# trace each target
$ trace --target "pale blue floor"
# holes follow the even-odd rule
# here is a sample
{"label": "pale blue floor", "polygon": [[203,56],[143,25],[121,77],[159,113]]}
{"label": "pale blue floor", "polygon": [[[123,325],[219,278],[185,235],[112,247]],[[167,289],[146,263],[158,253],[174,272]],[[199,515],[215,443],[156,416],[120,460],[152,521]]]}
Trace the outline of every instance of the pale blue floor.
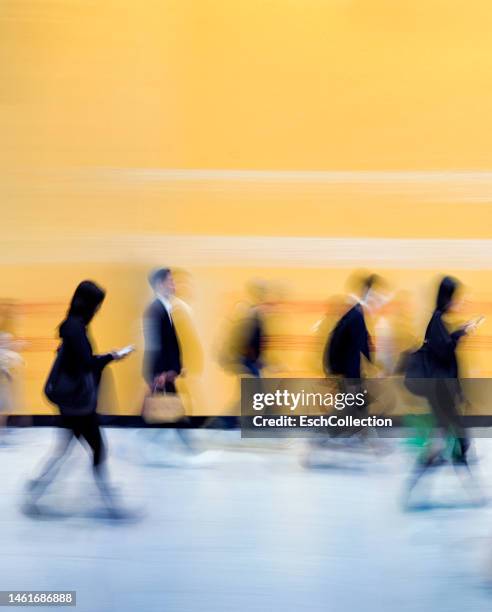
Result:
{"label": "pale blue floor", "polygon": [[[181,455],[171,435],[160,440],[164,453],[148,447],[148,431],[108,430],[111,472],[127,507],[138,512],[134,521],[112,521],[104,517],[82,449],[75,449],[42,505],[48,516],[37,520],[20,513],[23,483],[32,475],[57,432],[46,429],[14,430],[9,447],[0,449],[0,590],[76,589],[79,612],[295,611],[378,612],[490,612],[492,608],[492,506],[467,508],[467,496],[452,470],[444,469],[420,487],[415,498],[442,505],[426,511],[402,512],[399,500],[412,459],[395,440],[393,453],[382,456],[335,451],[317,458],[327,469],[306,470],[300,466],[301,443],[238,442],[236,433],[197,432],[203,446],[216,450],[190,465]],[[477,469],[486,493],[492,493],[492,440],[480,439],[475,443],[480,460]]]}

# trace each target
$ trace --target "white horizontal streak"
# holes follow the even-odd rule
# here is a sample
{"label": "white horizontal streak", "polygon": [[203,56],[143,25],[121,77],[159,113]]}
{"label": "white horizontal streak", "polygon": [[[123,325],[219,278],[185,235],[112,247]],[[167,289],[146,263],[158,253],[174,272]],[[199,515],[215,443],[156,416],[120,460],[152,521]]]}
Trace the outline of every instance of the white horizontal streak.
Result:
{"label": "white horizontal streak", "polygon": [[[96,262],[119,263],[142,263],[194,267],[234,267],[329,268],[366,266],[391,269],[413,268],[418,269],[492,269],[492,240],[476,239],[333,238],[245,236],[220,236],[139,234],[75,235],[45,239],[38,236],[27,238],[3,238],[0,259],[0,264],[73,263]],[[35,260],[31,253],[36,253]]]}

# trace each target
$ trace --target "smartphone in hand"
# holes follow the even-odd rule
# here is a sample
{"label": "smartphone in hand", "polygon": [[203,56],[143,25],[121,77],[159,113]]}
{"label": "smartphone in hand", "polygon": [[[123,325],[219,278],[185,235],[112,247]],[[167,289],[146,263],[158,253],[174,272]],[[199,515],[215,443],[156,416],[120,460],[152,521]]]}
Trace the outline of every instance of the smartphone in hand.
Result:
{"label": "smartphone in hand", "polygon": [[467,333],[474,331],[485,321],[485,317],[484,316],[480,316],[475,319],[470,320],[465,326],[465,329]]}
{"label": "smartphone in hand", "polygon": [[134,351],[135,351],[135,346],[133,345],[129,345],[125,347],[121,349],[120,349],[114,353],[117,359],[121,359],[125,357]]}

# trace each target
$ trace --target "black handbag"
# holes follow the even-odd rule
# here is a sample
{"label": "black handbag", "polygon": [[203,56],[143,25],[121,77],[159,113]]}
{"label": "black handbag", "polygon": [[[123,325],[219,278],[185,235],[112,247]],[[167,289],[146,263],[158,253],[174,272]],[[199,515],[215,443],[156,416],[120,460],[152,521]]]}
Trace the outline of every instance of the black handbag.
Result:
{"label": "black handbag", "polygon": [[431,383],[431,372],[429,360],[430,358],[427,344],[425,341],[421,348],[414,352],[409,354],[406,359],[404,384],[408,391],[417,396],[428,397]]}
{"label": "black handbag", "polygon": [[66,415],[80,415],[89,414],[96,410],[97,402],[97,390],[93,373],[89,372],[70,373],[65,370],[63,366],[64,358],[64,348],[63,345],[58,349],[57,355],[47,379],[44,389],[44,392],[49,401],[56,405],[60,410],[61,414]]}

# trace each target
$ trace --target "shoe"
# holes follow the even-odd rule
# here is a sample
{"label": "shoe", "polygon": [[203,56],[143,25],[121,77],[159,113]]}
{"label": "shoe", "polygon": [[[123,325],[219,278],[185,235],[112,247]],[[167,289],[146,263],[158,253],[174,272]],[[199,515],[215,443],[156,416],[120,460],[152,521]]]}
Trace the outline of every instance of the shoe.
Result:
{"label": "shoe", "polygon": [[43,479],[39,478],[33,478],[35,479],[30,479],[26,482],[25,489],[27,492],[31,492],[35,491],[38,487],[44,483]]}
{"label": "shoe", "polygon": [[36,503],[30,500],[26,500],[21,506],[21,512],[25,515],[29,517],[37,517],[41,516],[41,512],[39,508]]}

